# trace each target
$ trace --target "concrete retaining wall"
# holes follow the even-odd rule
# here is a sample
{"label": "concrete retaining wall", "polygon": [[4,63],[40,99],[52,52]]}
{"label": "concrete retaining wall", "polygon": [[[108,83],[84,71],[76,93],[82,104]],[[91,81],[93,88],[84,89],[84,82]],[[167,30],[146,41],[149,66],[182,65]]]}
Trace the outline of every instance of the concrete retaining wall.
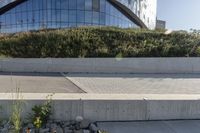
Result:
{"label": "concrete retaining wall", "polygon": [[16,59],[0,59],[0,71],[8,72],[6,71],[13,72],[91,72],[91,73],[95,72],[100,73],[100,72],[109,73],[200,73],[200,58],[125,58],[121,59],[109,58],[87,58],[83,59],[77,58],[69,58],[57,59],[53,58],[41,59],[22,59],[24,58],[19,59],[15,58]]}
{"label": "concrete retaining wall", "polygon": [[[55,119],[68,120],[74,119],[78,116],[82,116],[86,119],[93,121],[118,121],[139,120],[158,120],[181,119],[200,119],[200,101],[191,101],[187,100],[183,101],[169,100],[154,101],[134,100],[63,100],[59,101],[53,101],[53,116]],[[4,100],[0,100],[0,104],[3,108],[3,113],[2,111],[1,117],[3,116],[9,118],[11,110],[12,101]],[[32,101],[25,101],[25,105],[23,108],[23,112],[22,114],[25,119],[30,111],[31,113],[31,108],[36,104],[42,103],[42,101],[36,101],[30,100]]]}

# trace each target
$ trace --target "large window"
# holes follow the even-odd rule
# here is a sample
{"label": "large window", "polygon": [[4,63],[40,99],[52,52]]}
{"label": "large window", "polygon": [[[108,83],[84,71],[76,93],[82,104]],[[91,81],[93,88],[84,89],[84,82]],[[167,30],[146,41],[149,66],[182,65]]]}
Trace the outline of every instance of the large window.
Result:
{"label": "large window", "polygon": [[4,14],[0,16],[0,32],[3,33],[19,32],[23,31],[36,30],[47,28],[60,28],[80,26],[89,25],[87,26],[94,25],[100,25],[117,26],[126,28],[129,27],[136,27],[136,25],[132,22],[130,20],[114,7],[106,0],[27,0],[14,8],[8,11]]}
{"label": "large window", "polygon": [[100,0],[93,0],[92,7],[94,11],[99,12],[100,10]]}

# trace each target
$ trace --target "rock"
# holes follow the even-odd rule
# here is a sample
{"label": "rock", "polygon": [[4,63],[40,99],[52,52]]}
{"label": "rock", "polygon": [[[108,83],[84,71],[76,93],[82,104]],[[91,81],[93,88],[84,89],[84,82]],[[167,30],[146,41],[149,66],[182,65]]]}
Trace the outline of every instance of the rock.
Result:
{"label": "rock", "polygon": [[62,121],[58,119],[56,119],[55,118],[54,123],[61,123]]}
{"label": "rock", "polygon": [[8,123],[4,124],[4,128],[10,128],[11,127],[10,122],[6,122]]}
{"label": "rock", "polygon": [[8,128],[4,128],[0,130],[0,133],[8,133],[9,129],[8,131]]}
{"label": "rock", "polygon": [[77,123],[76,121],[71,120],[70,123],[70,125],[73,125]]}
{"label": "rock", "polygon": [[57,128],[57,124],[56,123],[52,123],[50,126],[51,131],[53,128],[55,130]]}
{"label": "rock", "polygon": [[46,128],[51,128],[51,123],[47,123],[46,126]]}
{"label": "rock", "polygon": [[56,129],[51,129],[50,133],[57,133]]}
{"label": "rock", "polygon": [[83,133],[83,130],[75,130],[74,133]]}
{"label": "rock", "polygon": [[41,129],[40,128],[39,133],[45,133],[50,131],[50,129],[48,128],[43,128],[45,129]]}
{"label": "rock", "polygon": [[76,122],[80,123],[81,122],[83,121],[83,117],[81,116],[77,116],[76,118]]}
{"label": "rock", "polygon": [[90,131],[88,130],[83,130],[83,133],[90,133]]}
{"label": "rock", "polygon": [[68,120],[67,122],[63,122],[62,127],[70,127],[71,124]]}
{"label": "rock", "polygon": [[83,129],[88,128],[90,124],[90,121],[88,120],[83,120],[80,124],[80,128]]}
{"label": "rock", "polygon": [[72,129],[71,131],[69,127],[65,127],[64,129],[64,133],[72,133],[73,132]]}
{"label": "rock", "polygon": [[0,133],[9,133],[9,128],[10,130],[12,126],[9,121],[4,120],[3,122],[3,126],[1,130],[0,129]]}
{"label": "rock", "polygon": [[59,125],[56,129],[56,133],[63,133],[63,130]]}
{"label": "rock", "polygon": [[95,132],[97,132],[99,130],[97,126],[96,125],[92,123],[92,124],[89,125],[89,127],[90,131]]}
{"label": "rock", "polygon": [[3,120],[1,124],[4,125],[8,123],[8,121],[7,120]]}

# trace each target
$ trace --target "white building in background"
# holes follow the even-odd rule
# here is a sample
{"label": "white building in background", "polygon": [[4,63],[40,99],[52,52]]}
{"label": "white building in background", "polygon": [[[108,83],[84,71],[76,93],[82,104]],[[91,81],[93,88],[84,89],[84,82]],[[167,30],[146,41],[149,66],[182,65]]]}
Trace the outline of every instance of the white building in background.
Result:
{"label": "white building in background", "polygon": [[147,28],[151,29],[155,29],[156,25],[157,9],[157,0],[116,0],[118,1],[130,9],[133,13],[139,17],[141,21],[145,24]]}

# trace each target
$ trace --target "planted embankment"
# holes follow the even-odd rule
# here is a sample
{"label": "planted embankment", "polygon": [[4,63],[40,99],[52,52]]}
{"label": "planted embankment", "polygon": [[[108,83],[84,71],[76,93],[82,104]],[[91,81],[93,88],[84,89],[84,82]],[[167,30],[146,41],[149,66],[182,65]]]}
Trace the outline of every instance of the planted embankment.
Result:
{"label": "planted embankment", "polygon": [[100,28],[92,27],[86,27],[82,28],[78,28],[57,30],[39,31],[20,33],[4,35],[0,35],[0,55],[8,57],[29,58],[39,58],[54,57],[58,58],[77,57],[177,57],[200,56],[199,35],[194,33],[178,32],[173,32],[170,34],[166,34],[160,31],[153,31],[134,29],[123,29],[111,27],[104,27]]}

